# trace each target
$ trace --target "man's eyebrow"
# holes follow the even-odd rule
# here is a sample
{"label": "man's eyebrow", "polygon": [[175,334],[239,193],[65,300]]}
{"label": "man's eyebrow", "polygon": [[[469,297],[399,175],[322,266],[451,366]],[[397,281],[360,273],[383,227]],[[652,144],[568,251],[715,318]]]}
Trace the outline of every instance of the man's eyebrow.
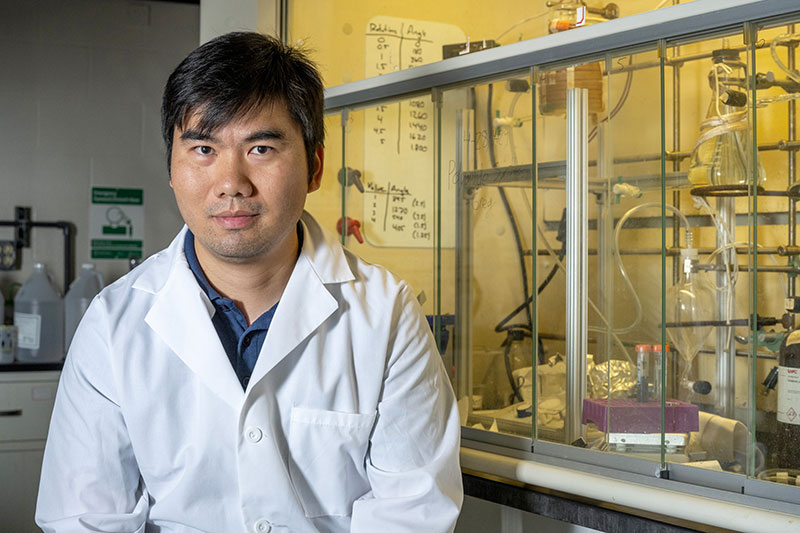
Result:
{"label": "man's eyebrow", "polygon": [[286,135],[283,131],[276,129],[267,129],[254,132],[248,136],[245,140],[247,143],[256,141],[265,140],[275,140],[282,141],[286,139]]}
{"label": "man's eyebrow", "polygon": [[217,142],[217,139],[213,135],[194,129],[188,129],[181,132],[180,139],[184,141],[188,140]]}

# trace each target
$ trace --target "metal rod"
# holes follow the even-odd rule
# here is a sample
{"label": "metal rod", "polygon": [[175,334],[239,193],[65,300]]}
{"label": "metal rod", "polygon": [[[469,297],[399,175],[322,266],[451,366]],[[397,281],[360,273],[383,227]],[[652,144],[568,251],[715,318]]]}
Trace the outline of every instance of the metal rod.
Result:
{"label": "metal rod", "polygon": [[[630,255],[634,256],[645,255],[660,255],[662,250],[655,248],[650,248],[646,249],[623,249],[619,250],[620,255]],[[800,255],[800,250],[796,253],[781,253],[781,247],[776,248],[760,248],[755,252],[759,255]],[[667,256],[679,256],[681,248],[669,248],[665,251]],[[701,255],[708,255],[717,250],[710,248],[699,248],[697,252]],[[748,248],[736,248],[737,254],[748,255],[751,253]],[[547,256],[551,255],[550,251],[546,249],[541,249],[537,251],[537,256]],[[599,253],[597,249],[588,249],[588,255],[596,255]],[[765,268],[777,268],[775,267],[759,266],[757,270],[761,271]],[[531,255],[531,250],[525,250],[524,253],[527,257]],[[739,266],[739,270],[745,270],[747,266]],[[790,268],[788,267],[777,267],[779,268]],[[782,272],[785,270],[778,270]]]}
{"label": "metal rod", "polygon": [[[537,335],[543,340],[565,341],[566,337],[562,334],[558,334],[541,332]],[[640,339],[635,341],[620,341],[625,346],[633,347],[638,344],[646,344],[650,343],[651,339],[642,340]],[[777,355],[770,353],[758,353],[756,357],[767,359],[776,359]],[[738,357],[749,357],[753,354],[749,351],[739,350],[734,354]],[[588,344],[596,344],[599,342],[597,338],[591,336],[587,338]],[[700,349],[698,353],[709,354],[713,354],[716,352],[711,349]]]}
{"label": "metal rod", "polygon": [[[74,238],[75,232],[74,225],[70,222],[63,221],[51,222],[40,222],[32,221],[28,224],[32,227],[51,228],[60,229],[64,238],[63,243],[63,274],[64,292],[65,295],[73,279],[74,271],[74,258],[75,254],[74,247]],[[15,221],[0,221],[0,226],[11,227],[15,227],[19,224]]]}
{"label": "metal rod", "polygon": [[[788,204],[787,249],[797,249],[797,235],[796,231],[797,217],[797,208],[795,200],[790,200]],[[788,128],[787,137],[789,143],[794,143],[796,139],[796,100],[788,100]],[[789,151],[787,155],[788,157],[788,184],[787,191],[796,181],[796,151]],[[787,46],[787,65],[790,70],[794,70],[796,63],[796,50],[794,46]],[[796,278],[789,275],[787,291],[790,298],[796,296]],[[788,33],[793,34],[795,30],[795,25],[793,24],[788,26]],[[794,326],[794,315],[792,315],[792,326]],[[797,255],[795,252],[791,255]]]}
{"label": "metal rod", "polygon": [[289,0],[278,0],[276,8],[279,19],[278,25],[279,37],[284,44],[289,44],[290,37],[288,29],[289,27]]}
{"label": "metal rod", "polygon": [[695,321],[673,322],[669,322],[664,325],[668,328],[702,327],[710,326],[715,327],[729,327],[750,326],[750,320],[745,318],[746,319],[718,320],[703,320]]}
{"label": "metal rod", "polygon": [[[660,228],[661,220],[659,216],[647,217],[631,217],[626,223],[624,230],[642,228]],[[787,223],[787,212],[763,212],[758,214],[757,220],[759,226],[781,225],[782,226]],[[688,219],[691,227],[713,227],[714,225],[708,215],[688,215],[686,218]],[[544,221],[545,226],[548,231],[557,231],[559,223],[556,219],[548,221]],[[738,226],[746,226],[749,215],[745,214],[741,214],[736,217]],[[590,231],[596,229],[596,219],[590,219],[588,224]]]}
{"label": "metal rod", "polygon": [[567,413],[566,433],[567,443],[572,443],[581,436],[582,403],[585,393],[587,338],[587,295],[588,204],[588,134],[587,130],[588,114],[588,89],[570,87],[567,91],[567,158],[566,201],[571,208],[567,212],[567,285],[566,289],[567,319],[566,327],[567,335],[566,347],[568,376],[566,381]]}
{"label": "metal rod", "polygon": [[[763,143],[758,145],[758,151],[780,151],[795,152],[800,150],[800,141],[792,139],[790,135],[788,139],[783,139],[768,143]],[[660,160],[660,154],[644,154],[644,155],[620,157],[614,158],[614,164],[636,163]],[[681,152],[676,145],[673,151],[668,151],[665,155],[666,159],[675,162],[691,157],[691,152]],[[796,101],[790,99],[789,103],[796,104]],[[590,166],[594,165],[594,161],[590,161]],[[675,168],[676,172],[680,168]],[[678,119],[678,125],[680,124]]]}
{"label": "metal rod", "polygon": [[[607,190],[600,194],[596,195],[597,213],[597,248],[600,259],[597,263],[597,276],[600,281],[597,285],[597,300],[608,323],[614,324],[613,291],[614,272],[611,266],[613,262],[613,231],[614,225],[613,206],[609,200],[614,197],[611,193],[611,180],[606,179]],[[613,175],[613,167],[609,169],[607,153],[610,147],[606,143],[611,125],[611,121],[607,121],[598,125],[598,154],[600,174],[601,179]],[[608,359],[611,353],[611,335],[605,334],[605,341],[600,343],[595,353],[596,361],[602,361]]]}
{"label": "metal rod", "polygon": [[[456,186],[456,249],[462,252],[455,255],[455,278],[456,322],[453,353],[471,353],[472,338],[471,315],[471,292],[468,287],[471,279],[472,248],[470,227],[471,197],[463,192],[463,179],[457,179]],[[457,398],[471,398],[473,378],[472,357],[461,357],[456,360],[456,378],[455,382]],[[463,113],[458,113],[456,119],[455,168],[457,173],[461,174],[469,157],[464,151],[464,136],[469,134],[470,124],[465,124]]]}
{"label": "metal rod", "polygon": [[[673,76],[673,91],[672,108],[673,143],[672,147],[673,153],[679,153],[681,146],[680,126],[681,106],[681,80],[680,76],[682,64],[675,64],[672,70]],[[680,245],[680,218],[674,213],[672,219],[673,239],[672,243],[673,249],[667,251],[667,256],[673,256],[671,277],[673,285],[680,281],[680,262],[677,258]],[[671,377],[678,375],[677,357],[666,358],[665,364],[669,365],[666,392],[669,397],[676,397],[675,383],[677,380]],[[681,206],[681,193],[677,189],[672,192],[672,205],[679,210]],[[673,172],[679,172],[682,159],[671,157]],[[673,49],[674,56],[679,56],[680,50],[676,45]]]}
{"label": "metal rod", "polygon": [[[765,144],[758,144],[758,151],[776,151],[774,150],[783,151],[794,152],[800,149],[800,142],[790,139],[788,140],[780,140],[776,142]],[[790,101],[790,103],[795,103],[794,101]]]}
{"label": "metal rod", "polygon": [[[716,398],[719,414],[728,418],[734,418],[734,386],[735,380],[734,368],[735,360],[732,355],[735,351],[735,341],[730,327],[718,327],[716,331]],[[716,207],[719,214],[720,225],[728,231],[723,233],[717,232],[716,243],[719,248],[728,244],[725,234],[735,235],[736,223],[735,203],[733,198],[718,198]],[[728,298],[735,298],[731,285],[731,280],[725,271],[719,271],[716,277],[716,285],[722,288],[717,295],[717,303],[718,319],[726,321],[729,308]],[[725,250],[719,254],[716,265],[724,267],[725,263],[732,263],[732,252]]]}
{"label": "metal rod", "polygon": [[[755,270],[759,273],[783,273],[795,275],[800,274],[800,270],[791,266],[758,266]],[[725,272],[727,268],[723,265],[701,265],[698,269],[705,271]],[[755,269],[750,265],[740,265],[737,270],[744,272],[751,272]]]}
{"label": "metal rod", "polygon": [[[671,58],[665,60],[665,65],[679,68],[684,64],[705,59],[709,59],[713,57],[713,52],[702,52],[704,53],[694,54],[686,56],[675,55]],[[611,69],[609,73],[614,74],[649,69],[654,68],[659,66],[659,61],[650,61],[627,65],[619,65],[615,68]],[[727,49],[739,52],[744,52],[748,50],[746,46],[732,47]],[[792,44],[788,43],[779,43],[778,46],[785,46],[790,49],[794,48]],[[772,41],[764,41],[764,45],[768,48]],[[793,33],[792,29],[789,33]]]}

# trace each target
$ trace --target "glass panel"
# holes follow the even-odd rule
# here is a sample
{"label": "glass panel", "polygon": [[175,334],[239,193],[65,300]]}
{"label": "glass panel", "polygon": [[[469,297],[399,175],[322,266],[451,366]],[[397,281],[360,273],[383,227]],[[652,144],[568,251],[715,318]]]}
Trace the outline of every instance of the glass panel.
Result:
{"label": "glass panel", "polygon": [[[310,195],[307,208],[328,228],[342,236],[344,245],[366,261],[382,265],[409,284],[432,325],[436,314],[440,313],[435,279],[436,239],[434,223],[436,214],[437,193],[435,167],[434,107],[429,93],[408,99],[384,101],[363,109],[352,110],[326,117],[328,160],[322,186],[339,190]],[[452,353],[447,351],[447,368],[453,373]],[[453,311],[451,302],[450,308],[444,311],[450,315],[450,330]],[[442,349],[447,349],[446,342],[440,341]],[[341,201],[330,201],[337,196]],[[343,117],[344,129],[339,118]]]}
{"label": "glass panel", "polygon": [[589,25],[621,16],[626,16],[672,5],[678,0],[617,0],[613,3],[596,1],[564,0],[550,3],[538,2],[533,5],[528,0],[506,0],[500,9],[495,5],[477,0],[447,0],[436,2],[424,0],[386,0],[379,2],[367,0],[342,0],[321,2],[317,0],[293,0],[289,3],[288,42],[301,42],[314,51],[314,58],[320,63],[327,86],[339,85],[460,55],[467,50],[472,53],[489,48],[506,45],[576,27],[581,24]]}
{"label": "glass panel", "polygon": [[800,95],[800,75],[798,71],[796,53],[800,38],[797,24],[784,25],[760,29],[755,40],[755,57],[758,147],[760,169],[767,176],[757,200],[758,222],[758,270],[756,291],[757,311],[762,321],[768,317],[779,318],[787,311],[783,324],[760,327],[757,332],[757,343],[746,348],[755,356],[751,363],[754,378],[750,384],[755,406],[755,436],[752,451],[752,474],[760,479],[782,484],[800,485],[800,370],[800,347],[798,343],[796,306],[798,261],[796,201],[797,197],[797,99]]}
{"label": "glass panel", "polygon": [[[590,348],[587,325],[599,323],[590,307],[596,305],[598,285],[594,279],[598,271],[596,257],[589,258],[589,249],[598,250],[598,236],[589,229],[588,218],[597,224],[597,195],[605,196],[605,160],[600,157],[601,124],[607,111],[607,91],[603,74],[604,62],[597,61],[583,64],[561,65],[538,70],[536,93],[537,215],[536,228],[538,240],[537,263],[539,296],[537,304],[538,335],[543,345],[537,367],[538,399],[537,439],[570,444],[581,438],[583,402],[587,388],[587,367],[595,365]],[[607,359],[605,350],[599,358]]]}
{"label": "glass panel", "polygon": [[[661,367],[669,351],[662,348],[661,324],[662,250],[661,109],[661,79],[659,59],[655,49],[610,55],[602,66],[605,73],[605,105],[589,130],[590,172],[588,276],[588,329],[587,384],[581,416],[586,444],[592,448],[655,461],[661,461],[662,393]],[[673,433],[687,433],[691,427],[668,428],[669,453],[680,453],[688,440]],[[681,179],[670,174],[670,184]],[[673,238],[670,230],[665,237]]]}
{"label": "glass panel", "polygon": [[442,160],[448,162],[443,166],[443,200],[450,193],[455,200],[455,212],[443,218],[442,228],[455,228],[456,257],[451,265],[443,259],[443,302],[454,299],[456,308],[459,396],[468,400],[464,406],[469,411],[466,425],[480,429],[530,437],[533,395],[531,291],[534,285],[531,258],[532,238],[532,116],[531,79],[528,71],[489,82],[450,89],[442,93]]}
{"label": "glass panel", "polygon": [[[687,244],[674,243],[667,271],[671,275],[666,293],[666,334],[675,357],[668,363],[668,391],[678,406],[693,406],[692,423],[696,425],[684,454],[667,456],[667,460],[710,469],[739,473],[747,472],[753,429],[750,355],[752,296],[754,275],[750,252],[755,243],[750,224],[754,200],[752,184],[764,185],[764,172],[758,159],[753,158],[753,124],[749,106],[748,77],[753,68],[740,32],[672,46],[667,51],[667,82],[665,138],[672,139],[673,152],[669,155],[673,172],[687,177],[668,187],[674,206],[691,219],[691,242]],[[753,168],[759,169],[753,180]]]}

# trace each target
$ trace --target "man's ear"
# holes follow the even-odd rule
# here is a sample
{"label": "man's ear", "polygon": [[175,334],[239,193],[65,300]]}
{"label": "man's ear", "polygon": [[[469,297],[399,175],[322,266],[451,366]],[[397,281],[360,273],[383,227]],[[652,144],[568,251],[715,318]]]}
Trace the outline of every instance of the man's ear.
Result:
{"label": "man's ear", "polygon": [[324,154],[324,148],[321,146],[316,149],[314,160],[314,169],[308,185],[308,193],[313,192],[320,188],[323,170]]}

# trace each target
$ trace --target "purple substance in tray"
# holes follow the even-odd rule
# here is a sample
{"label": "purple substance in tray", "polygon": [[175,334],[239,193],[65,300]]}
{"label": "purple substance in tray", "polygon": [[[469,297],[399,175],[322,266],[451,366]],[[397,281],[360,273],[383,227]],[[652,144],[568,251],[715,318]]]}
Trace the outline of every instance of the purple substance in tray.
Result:
{"label": "purple substance in tray", "polygon": [[[583,403],[582,424],[593,422],[602,432],[619,433],[659,433],[661,429],[661,403],[657,401],[645,402],[639,402],[635,399],[619,398],[612,399],[584,399]],[[667,400],[665,412],[665,433],[685,433],[699,430],[699,423],[698,406],[676,400]]]}

